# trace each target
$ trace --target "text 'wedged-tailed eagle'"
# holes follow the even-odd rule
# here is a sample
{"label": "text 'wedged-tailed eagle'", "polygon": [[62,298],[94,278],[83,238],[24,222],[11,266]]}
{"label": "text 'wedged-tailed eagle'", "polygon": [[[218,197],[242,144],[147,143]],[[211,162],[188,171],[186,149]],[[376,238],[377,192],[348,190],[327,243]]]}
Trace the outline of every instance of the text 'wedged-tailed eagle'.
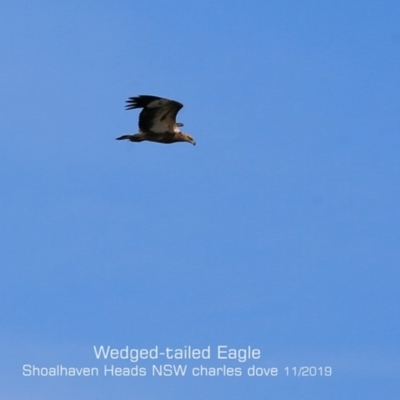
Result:
{"label": "text 'wedged-tailed eagle'", "polygon": [[137,97],[130,97],[126,102],[126,109],[129,110],[137,108],[143,108],[139,115],[139,133],[126,135],[116,138],[118,140],[122,140],[126,139],[135,142],[149,141],[167,144],[179,142],[188,142],[194,145],[196,144],[195,140],[189,135],[183,132],[178,128],[184,125],[176,121],[176,117],[183,104],[176,101],[149,95],[140,95]]}

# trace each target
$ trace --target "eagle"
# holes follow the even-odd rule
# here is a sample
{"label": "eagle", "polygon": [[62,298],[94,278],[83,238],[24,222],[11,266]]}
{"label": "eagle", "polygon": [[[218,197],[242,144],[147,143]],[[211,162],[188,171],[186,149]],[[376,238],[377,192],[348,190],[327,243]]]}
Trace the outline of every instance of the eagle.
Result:
{"label": "eagle", "polygon": [[130,97],[126,102],[126,110],[130,110],[138,108],[143,108],[139,115],[139,133],[120,136],[116,140],[122,140],[126,139],[132,142],[137,142],[148,141],[169,144],[179,142],[188,142],[196,146],[194,138],[178,129],[184,124],[176,121],[176,117],[179,111],[184,106],[179,102],[168,99],[150,95],[140,95],[136,97]]}

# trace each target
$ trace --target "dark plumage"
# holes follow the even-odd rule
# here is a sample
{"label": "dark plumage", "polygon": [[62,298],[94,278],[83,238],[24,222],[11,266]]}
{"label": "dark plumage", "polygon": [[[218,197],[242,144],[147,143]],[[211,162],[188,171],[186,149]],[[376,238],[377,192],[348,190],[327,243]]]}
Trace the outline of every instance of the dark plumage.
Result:
{"label": "dark plumage", "polygon": [[196,144],[195,140],[189,135],[183,132],[178,128],[184,125],[176,122],[176,117],[183,104],[176,101],[149,95],[140,95],[137,97],[132,97],[127,100],[126,110],[139,108],[143,108],[139,115],[139,133],[131,135],[124,135],[116,139],[119,140],[127,139],[133,142],[149,141],[167,144],[178,142],[188,142],[194,145]]}

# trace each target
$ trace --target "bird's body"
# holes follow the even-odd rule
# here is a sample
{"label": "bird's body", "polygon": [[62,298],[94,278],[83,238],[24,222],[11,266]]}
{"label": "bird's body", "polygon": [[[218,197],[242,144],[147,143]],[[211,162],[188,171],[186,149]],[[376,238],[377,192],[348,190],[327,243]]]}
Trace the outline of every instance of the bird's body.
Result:
{"label": "bird's body", "polygon": [[178,142],[188,142],[194,145],[196,144],[195,140],[189,135],[183,132],[178,128],[184,125],[176,122],[176,117],[183,104],[176,101],[149,95],[140,95],[137,97],[132,97],[127,100],[126,110],[138,108],[143,108],[139,115],[139,133],[131,135],[124,135],[116,139],[119,140],[127,139],[133,142],[149,141],[167,144]]}

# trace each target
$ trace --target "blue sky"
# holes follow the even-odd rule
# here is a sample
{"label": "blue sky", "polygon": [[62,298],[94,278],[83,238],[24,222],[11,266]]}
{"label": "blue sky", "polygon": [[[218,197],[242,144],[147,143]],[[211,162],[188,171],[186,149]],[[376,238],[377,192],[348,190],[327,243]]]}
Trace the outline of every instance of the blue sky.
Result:
{"label": "blue sky", "polygon": [[[398,399],[400,363],[399,325],[399,208],[400,4],[395,1],[246,1],[116,1],[29,2],[22,0],[0,5],[1,155],[0,159],[1,308],[1,399],[172,399],[318,399],[361,398],[365,400]],[[95,359],[93,345],[120,348],[210,347],[260,348],[261,359],[244,363],[233,360],[203,360],[206,367],[278,367],[279,377],[166,377],[120,378],[22,377],[22,365],[102,368],[107,361]],[[137,132],[137,111],[124,111],[125,99],[142,93],[163,96],[185,103],[178,117],[198,145],[116,142],[116,136]],[[285,367],[332,366],[333,377],[285,377]],[[173,361],[194,368],[200,361]],[[115,366],[132,367],[131,361],[117,360]],[[150,369],[149,359],[139,363]]]}

